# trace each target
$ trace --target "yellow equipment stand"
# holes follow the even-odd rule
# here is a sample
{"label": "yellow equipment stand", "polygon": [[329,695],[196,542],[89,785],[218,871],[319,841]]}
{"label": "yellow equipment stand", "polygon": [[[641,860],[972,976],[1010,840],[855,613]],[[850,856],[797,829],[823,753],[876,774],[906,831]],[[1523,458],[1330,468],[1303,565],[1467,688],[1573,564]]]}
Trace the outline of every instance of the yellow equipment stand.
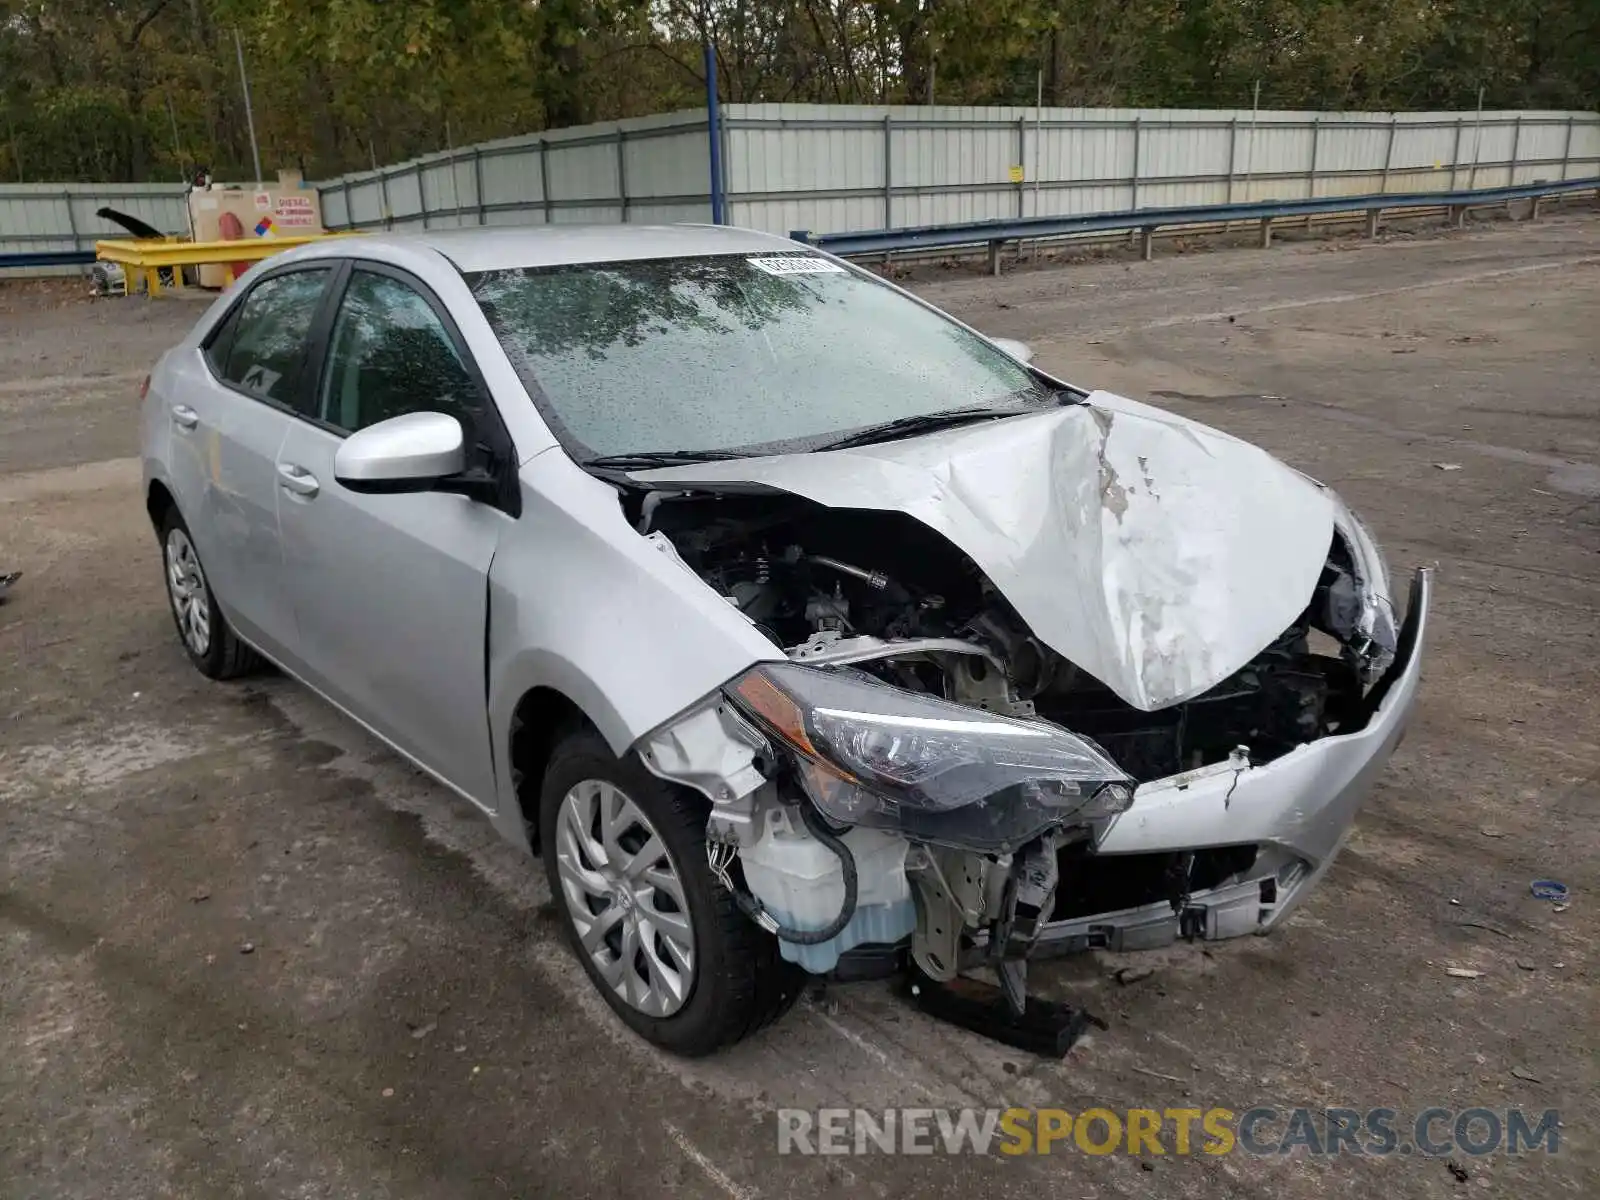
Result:
{"label": "yellow equipment stand", "polygon": [[136,290],[131,281],[142,275],[148,296],[158,295],[162,289],[158,272],[171,268],[173,288],[182,288],[182,267],[215,263],[256,262],[293,247],[334,237],[352,236],[345,233],[320,234],[205,242],[182,241],[174,238],[102,240],[96,243],[96,258],[121,264],[129,281],[128,294]]}

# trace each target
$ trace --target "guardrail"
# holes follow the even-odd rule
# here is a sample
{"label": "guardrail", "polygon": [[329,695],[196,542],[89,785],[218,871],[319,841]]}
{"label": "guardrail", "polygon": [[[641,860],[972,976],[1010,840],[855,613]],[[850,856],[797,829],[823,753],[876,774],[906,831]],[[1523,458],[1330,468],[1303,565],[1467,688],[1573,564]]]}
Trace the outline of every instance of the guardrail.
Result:
{"label": "guardrail", "polygon": [[[1259,220],[1262,246],[1270,245],[1274,219],[1365,211],[1368,237],[1376,235],[1383,211],[1447,208],[1453,224],[1462,225],[1467,209],[1522,199],[1533,201],[1531,216],[1538,216],[1539,201],[1545,196],[1593,191],[1600,200],[1600,177],[1483,189],[1446,192],[1388,193],[1201,206],[1138,209],[1118,212],[938,225],[904,229],[820,234],[794,230],[791,238],[845,256],[946,249],[987,245],[991,272],[999,274],[1001,250],[1007,242],[1133,230],[1140,231],[1143,257],[1152,258],[1154,233],[1161,228]],[[98,242],[99,256],[154,277],[161,268],[201,263],[253,261],[314,238],[282,237],[262,240],[200,243],[126,240]],[[90,265],[97,255],[87,251],[33,251],[0,255],[0,268]]]}
{"label": "guardrail", "polygon": [[1468,209],[1522,199],[1532,200],[1531,217],[1537,217],[1541,198],[1562,193],[1594,191],[1600,200],[1600,177],[1464,191],[1374,194],[1185,207],[1153,208],[1069,216],[974,222],[889,230],[820,234],[793,230],[790,238],[843,256],[987,246],[990,271],[998,276],[1002,249],[1007,242],[1136,229],[1141,235],[1141,253],[1147,261],[1153,256],[1153,237],[1158,228],[1259,220],[1262,247],[1270,246],[1274,219],[1365,211],[1368,237],[1376,236],[1384,210],[1447,208],[1452,225],[1461,227]]}
{"label": "guardrail", "polygon": [[36,251],[0,254],[0,270],[11,268],[35,268],[91,265],[96,257],[94,251],[74,250]]}

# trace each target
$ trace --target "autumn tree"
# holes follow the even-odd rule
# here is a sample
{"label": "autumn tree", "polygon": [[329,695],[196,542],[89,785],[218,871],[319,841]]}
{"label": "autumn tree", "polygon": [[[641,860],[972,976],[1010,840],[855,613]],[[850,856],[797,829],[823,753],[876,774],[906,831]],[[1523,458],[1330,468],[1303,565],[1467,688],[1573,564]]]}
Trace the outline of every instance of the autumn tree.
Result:
{"label": "autumn tree", "polygon": [[179,179],[196,164],[238,180],[251,164],[235,38],[248,64],[263,163],[300,166],[313,179],[494,137],[697,106],[704,100],[703,44],[715,46],[721,97],[736,102],[1031,104],[1040,90],[1049,105],[1242,107],[1259,83],[1263,105],[1329,109],[1464,108],[1483,94],[1488,105],[1588,108],[1600,101],[1600,0],[1108,0],[0,0],[0,180]]}

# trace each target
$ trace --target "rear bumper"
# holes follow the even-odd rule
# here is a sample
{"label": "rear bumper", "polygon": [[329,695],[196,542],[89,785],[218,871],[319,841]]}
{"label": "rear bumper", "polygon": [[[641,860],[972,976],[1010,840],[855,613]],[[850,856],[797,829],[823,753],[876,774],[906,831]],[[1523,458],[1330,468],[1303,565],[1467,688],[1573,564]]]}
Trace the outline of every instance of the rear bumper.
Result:
{"label": "rear bumper", "polygon": [[1097,845],[1097,856],[1180,852],[1253,843],[1258,851],[1254,865],[1240,877],[1190,896],[1180,912],[1165,902],[1047,924],[1038,938],[1040,952],[1069,952],[1088,948],[1143,949],[1168,944],[1182,937],[1221,939],[1271,929],[1299,904],[1325,873],[1347,837],[1357,811],[1406,729],[1416,699],[1432,584],[1431,571],[1419,570],[1413,578],[1407,615],[1398,640],[1395,659],[1368,697],[1371,715],[1362,729],[1305,744],[1266,765],[1238,768],[1225,763],[1140,786],[1130,809],[1116,818]]}

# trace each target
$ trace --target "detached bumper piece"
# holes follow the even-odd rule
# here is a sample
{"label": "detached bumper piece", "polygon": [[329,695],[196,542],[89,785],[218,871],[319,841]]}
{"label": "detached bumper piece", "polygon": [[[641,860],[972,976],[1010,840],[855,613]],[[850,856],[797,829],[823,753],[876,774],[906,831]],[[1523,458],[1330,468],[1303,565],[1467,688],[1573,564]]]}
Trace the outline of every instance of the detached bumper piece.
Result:
{"label": "detached bumper piece", "polygon": [[1030,996],[1019,1015],[1004,989],[961,975],[947,982],[935,981],[912,965],[902,983],[907,997],[925,1014],[1023,1051],[1058,1059],[1064,1056],[1089,1028],[1107,1029],[1105,1021],[1081,1008]]}

